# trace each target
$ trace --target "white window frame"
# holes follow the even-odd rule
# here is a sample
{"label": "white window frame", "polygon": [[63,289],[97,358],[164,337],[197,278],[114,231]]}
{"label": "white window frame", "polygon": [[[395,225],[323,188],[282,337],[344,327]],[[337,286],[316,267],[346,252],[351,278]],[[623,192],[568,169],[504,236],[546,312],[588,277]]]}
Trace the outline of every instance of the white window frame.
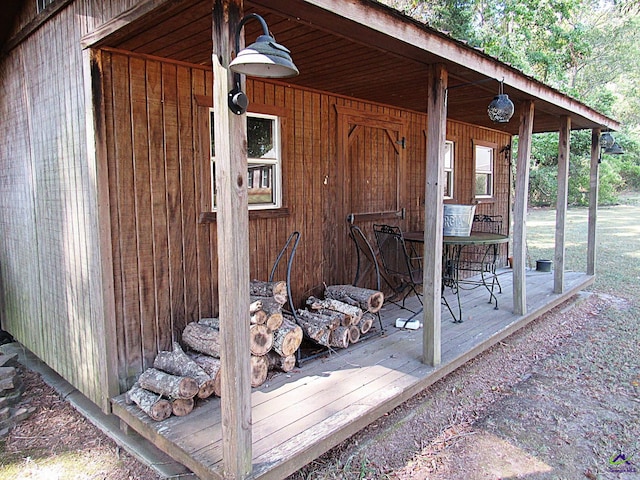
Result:
{"label": "white window frame", "polygon": [[[482,143],[474,143],[474,198],[494,198],[495,184],[494,185],[495,178],[495,146]],[[488,192],[477,194],[476,188],[477,184],[477,180],[480,175],[486,178]],[[490,157],[488,167],[484,165],[479,166],[478,163],[479,159],[485,160],[478,155],[479,151],[488,153]]]}
{"label": "white window frame", "polygon": [[444,157],[443,161],[444,165],[444,185],[449,187],[449,192],[444,191],[444,199],[452,199],[454,196],[454,182],[455,174],[454,176],[455,158],[455,142],[448,140],[445,143]]}
{"label": "white window frame", "polygon": [[[265,118],[273,121],[273,148],[267,155],[260,158],[247,158],[248,167],[254,165],[263,165],[272,167],[272,187],[273,191],[272,195],[273,201],[266,203],[259,203],[249,204],[249,210],[261,210],[282,208],[282,172],[281,149],[281,131],[280,118],[275,115],[247,112],[247,118]],[[210,155],[212,210],[216,212],[215,191],[215,157],[211,149],[211,138],[210,140]],[[208,130],[212,136],[213,132],[211,122],[213,115],[213,108],[209,108],[209,119],[210,124]],[[261,172],[258,184],[262,188],[265,179],[263,171]],[[246,184],[256,187],[255,182],[249,181]],[[251,172],[248,169],[248,177]]]}

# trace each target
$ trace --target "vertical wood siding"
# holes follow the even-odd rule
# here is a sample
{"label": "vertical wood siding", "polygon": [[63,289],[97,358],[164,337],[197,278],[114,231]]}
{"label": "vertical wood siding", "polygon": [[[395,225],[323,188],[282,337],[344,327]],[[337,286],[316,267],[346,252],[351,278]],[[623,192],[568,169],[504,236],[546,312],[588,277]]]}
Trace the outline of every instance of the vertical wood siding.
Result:
{"label": "vertical wood siding", "polygon": [[[216,224],[199,222],[203,197],[211,193],[207,139],[200,138],[199,132],[207,132],[197,97],[210,97],[212,81],[210,70],[117,51],[103,51],[103,71],[106,100],[107,148],[112,211],[112,231],[121,390],[129,387],[143,369],[150,366],[158,350],[169,348],[173,339],[179,340],[185,325],[204,316],[217,316]],[[324,283],[350,283],[354,273],[354,248],[347,236],[346,212],[367,202],[374,211],[406,208],[406,218],[392,221],[405,229],[418,229],[422,226],[426,144],[426,116],[322,93],[248,79],[247,90],[251,106],[268,105],[282,112],[283,204],[291,213],[285,216],[251,218],[249,230],[251,278],[266,279],[277,254],[291,232],[298,229],[302,235],[293,269],[293,296],[298,304],[311,293],[320,293]],[[510,137],[502,133],[449,122],[449,134],[456,139],[456,203],[470,203],[473,174],[473,139],[508,144]],[[479,206],[481,213],[508,213],[508,181],[506,165],[497,164],[496,201]],[[351,144],[347,139],[346,152],[338,152],[338,112],[341,108],[356,113],[359,119],[346,126],[353,131]],[[361,224],[372,241],[373,220]],[[401,135],[406,136],[406,149],[397,146]],[[380,126],[387,123],[398,131],[389,133]],[[345,154],[351,156],[349,165],[340,164]],[[374,188],[367,192],[360,189],[370,183]]]}
{"label": "vertical wood siding", "polygon": [[[0,194],[0,228],[3,233],[0,255],[2,290],[2,325],[47,364],[97,404],[107,409],[110,394],[106,386],[104,319],[98,234],[96,189],[94,169],[88,165],[82,53],[78,42],[83,34],[81,19],[86,12],[80,2],[76,2],[61,11],[10,52],[2,61],[0,107],[3,120],[3,134],[0,139],[0,159],[3,178]],[[30,8],[25,6],[24,15],[33,15]]]}

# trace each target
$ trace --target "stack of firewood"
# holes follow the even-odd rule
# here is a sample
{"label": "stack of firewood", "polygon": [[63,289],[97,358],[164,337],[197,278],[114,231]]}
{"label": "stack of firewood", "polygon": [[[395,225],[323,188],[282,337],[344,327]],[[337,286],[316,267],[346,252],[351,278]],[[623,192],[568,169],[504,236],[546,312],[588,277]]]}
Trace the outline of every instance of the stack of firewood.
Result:
{"label": "stack of firewood", "polygon": [[[142,373],[137,383],[127,394],[127,400],[136,404],[154,420],[162,420],[173,414],[186,416],[194,407],[194,398],[206,398],[213,394],[220,397],[220,357],[221,351],[220,320],[216,318],[203,318],[199,321],[190,323],[183,330],[182,341],[187,348],[186,352],[176,343],[173,352],[160,352],[155,359],[153,367]],[[254,388],[264,383],[270,370],[278,369],[287,372],[292,370],[296,363],[295,354],[301,343],[303,335],[301,327],[283,316],[282,307],[288,301],[286,282],[262,282],[253,280],[250,287],[251,299],[249,317],[251,364],[251,383]]]}
{"label": "stack of firewood", "polygon": [[317,344],[329,347],[346,348],[351,344],[358,342],[361,336],[369,332],[373,325],[376,313],[382,308],[384,300],[383,292],[347,285],[334,285],[325,287],[325,298],[321,299],[311,296],[306,301],[307,310],[301,309],[297,310],[297,321],[306,336]]}

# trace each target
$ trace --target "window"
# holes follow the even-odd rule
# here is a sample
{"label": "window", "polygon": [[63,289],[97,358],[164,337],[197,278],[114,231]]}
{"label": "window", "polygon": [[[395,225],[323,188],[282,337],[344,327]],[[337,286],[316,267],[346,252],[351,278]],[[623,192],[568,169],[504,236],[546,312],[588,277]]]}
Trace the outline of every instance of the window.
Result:
{"label": "window", "polygon": [[[273,208],[279,208],[281,204],[281,172],[280,149],[280,123],[277,116],[254,113],[248,113],[247,117],[248,187],[248,198],[249,208],[253,210]],[[216,204],[215,179],[215,147],[213,123],[214,119],[213,109],[210,109],[211,167],[213,203],[214,211]]]}
{"label": "window", "polygon": [[56,0],[37,0],[37,12],[39,13],[49,6],[49,5],[53,4]]}
{"label": "window", "polygon": [[451,141],[445,141],[444,160],[444,198],[449,199],[453,198],[454,178],[454,143]]}
{"label": "window", "polygon": [[494,148],[490,146],[475,144],[475,197],[483,198],[492,197],[493,193],[494,161]]}

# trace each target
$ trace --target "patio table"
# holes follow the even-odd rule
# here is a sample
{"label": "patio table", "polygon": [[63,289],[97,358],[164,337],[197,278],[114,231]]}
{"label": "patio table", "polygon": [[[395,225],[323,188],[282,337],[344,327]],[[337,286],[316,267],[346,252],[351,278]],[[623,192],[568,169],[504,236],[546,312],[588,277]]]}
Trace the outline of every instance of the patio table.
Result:
{"label": "patio table", "polygon": [[[497,249],[499,245],[509,241],[509,236],[487,232],[472,232],[467,236],[443,236],[442,282],[444,286],[449,287],[456,296],[458,305],[458,319],[454,314],[454,323],[462,323],[462,311],[460,301],[460,290],[476,288],[483,285],[490,294],[489,303],[495,302],[495,309],[498,309],[498,300],[494,292],[496,285],[501,293],[501,289],[496,272]],[[461,255],[466,247],[485,247],[479,254],[479,260],[468,260]],[[424,242],[424,231],[410,231],[404,233],[405,240],[412,242]],[[480,273],[480,279],[462,277],[460,273],[466,271]]]}

